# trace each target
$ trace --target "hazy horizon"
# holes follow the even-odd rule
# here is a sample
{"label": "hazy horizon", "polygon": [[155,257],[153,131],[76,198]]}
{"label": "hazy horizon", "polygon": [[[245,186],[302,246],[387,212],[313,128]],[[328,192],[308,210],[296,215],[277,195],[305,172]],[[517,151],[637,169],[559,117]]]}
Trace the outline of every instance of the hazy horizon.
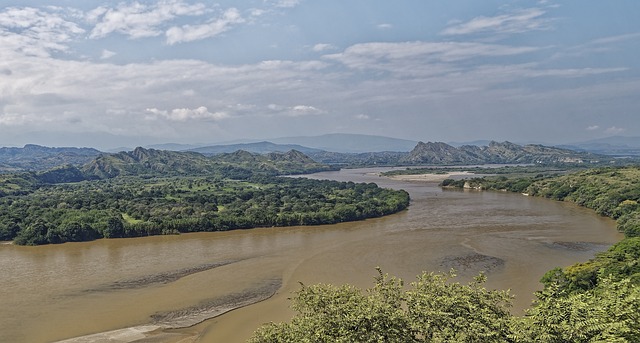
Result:
{"label": "hazy horizon", "polygon": [[215,144],[243,140],[268,140],[280,137],[311,136],[334,133],[364,134],[419,141],[466,142],[481,140],[564,144],[614,136],[640,136],[640,60],[640,27],[635,14],[640,12],[640,3],[633,0],[564,2],[548,0],[532,1],[403,1],[361,0],[345,1],[273,0],[219,1],[180,0],[107,2],[101,5],[85,1],[8,0],[0,10],[0,146],[21,146],[28,143],[50,146],[83,146],[107,149],[168,143],[191,144]]}

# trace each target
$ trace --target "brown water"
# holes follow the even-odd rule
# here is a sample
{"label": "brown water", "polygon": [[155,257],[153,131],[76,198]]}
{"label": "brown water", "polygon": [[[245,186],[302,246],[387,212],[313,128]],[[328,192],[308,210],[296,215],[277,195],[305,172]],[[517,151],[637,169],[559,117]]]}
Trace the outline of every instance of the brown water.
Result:
{"label": "brown water", "polygon": [[410,192],[413,202],[408,210],[392,216],[366,221],[314,227],[271,228],[130,239],[120,239],[37,247],[0,246],[0,287],[2,306],[0,313],[0,342],[50,342],[78,336],[153,323],[152,315],[162,314],[170,320],[180,320],[180,316],[229,296],[269,289],[279,289],[274,296],[265,301],[230,312],[191,328],[172,331],[166,341],[176,341],[190,335],[193,342],[243,342],[263,322],[288,320],[291,315],[287,298],[303,283],[349,283],[364,287],[372,285],[376,265],[410,283],[422,271],[447,271],[454,266],[465,281],[482,269],[487,272],[490,288],[511,289],[516,296],[515,307],[519,311],[531,303],[533,290],[539,289],[538,279],[549,269],[587,260],[623,237],[615,231],[613,221],[597,216],[591,211],[570,204],[506,193],[461,191],[443,191],[433,183],[412,183],[395,181],[368,174],[372,169],[315,174],[314,178],[375,182],[384,187],[402,188]]}

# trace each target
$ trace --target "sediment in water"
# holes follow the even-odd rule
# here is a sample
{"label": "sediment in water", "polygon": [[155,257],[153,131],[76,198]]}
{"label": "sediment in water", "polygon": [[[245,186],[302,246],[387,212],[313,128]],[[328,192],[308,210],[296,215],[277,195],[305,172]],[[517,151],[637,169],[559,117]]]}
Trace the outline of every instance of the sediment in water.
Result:
{"label": "sediment in water", "polygon": [[282,285],[282,279],[271,279],[236,293],[205,301],[198,305],[174,311],[158,313],[151,316],[151,324],[132,327],[94,334],[59,341],[54,343],[92,343],[101,342],[118,343],[151,342],[161,343],[166,342],[173,342],[186,336],[172,333],[171,330],[191,327],[204,321],[221,315],[230,311],[266,300],[273,296]]}

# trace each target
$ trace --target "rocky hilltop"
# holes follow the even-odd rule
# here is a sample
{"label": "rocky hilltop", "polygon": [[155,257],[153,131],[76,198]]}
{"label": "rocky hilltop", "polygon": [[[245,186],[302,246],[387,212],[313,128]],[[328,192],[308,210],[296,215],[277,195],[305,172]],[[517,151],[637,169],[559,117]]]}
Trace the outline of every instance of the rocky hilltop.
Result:
{"label": "rocky hilltop", "polygon": [[399,163],[404,164],[447,164],[451,165],[462,164],[506,164],[529,163],[584,163],[601,161],[603,156],[560,148],[532,144],[523,146],[506,141],[502,142],[491,141],[488,146],[463,145],[457,148],[442,142],[419,142],[411,152],[400,158]]}
{"label": "rocky hilltop", "polygon": [[294,150],[284,153],[275,152],[263,155],[240,150],[232,153],[221,154],[209,157],[195,152],[183,152],[149,149],[138,147],[132,151],[113,154],[104,154],[96,158],[82,167],[82,172],[86,175],[101,178],[109,178],[119,176],[138,176],[145,175],[152,176],[205,175],[242,178],[255,171],[260,171],[269,175],[295,174],[331,170],[331,167],[314,161],[304,154]]}

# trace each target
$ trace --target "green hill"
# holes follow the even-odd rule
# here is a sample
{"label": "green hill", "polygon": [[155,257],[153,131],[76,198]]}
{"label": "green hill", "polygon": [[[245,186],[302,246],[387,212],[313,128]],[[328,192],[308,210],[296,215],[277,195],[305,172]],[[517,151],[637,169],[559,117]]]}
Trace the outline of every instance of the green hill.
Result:
{"label": "green hill", "polygon": [[113,154],[104,154],[83,166],[82,170],[86,175],[101,178],[109,178],[120,176],[214,176],[243,179],[254,173],[273,175],[296,174],[332,170],[329,166],[316,162],[300,152],[294,150],[284,153],[275,152],[264,155],[256,154],[241,150],[231,153],[220,154],[210,157],[194,152],[182,152],[147,149],[139,147],[132,151]]}
{"label": "green hill", "polygon": [[511,164],[534,163],[586,163],[608,161],[614,159],[605,156],[559,148],[532,144],[523,146],[509,142],[497,142],[493,141],[487,146],[464,145],[456,147],[440,142],[419,142],[410,153],[399,160],[400,164],[447,164],[451,165],[470,164]]}
{"label": "green hill", "polygon": [[0,172],[10,173],[22,171],[40,171],[68,164],[80,166],[90,161],[102,153],[98,150],[90,148],[62,147],[46,147],[32,144],[28,144],[21,148],[15,147],[4,147],[0,148]]}

